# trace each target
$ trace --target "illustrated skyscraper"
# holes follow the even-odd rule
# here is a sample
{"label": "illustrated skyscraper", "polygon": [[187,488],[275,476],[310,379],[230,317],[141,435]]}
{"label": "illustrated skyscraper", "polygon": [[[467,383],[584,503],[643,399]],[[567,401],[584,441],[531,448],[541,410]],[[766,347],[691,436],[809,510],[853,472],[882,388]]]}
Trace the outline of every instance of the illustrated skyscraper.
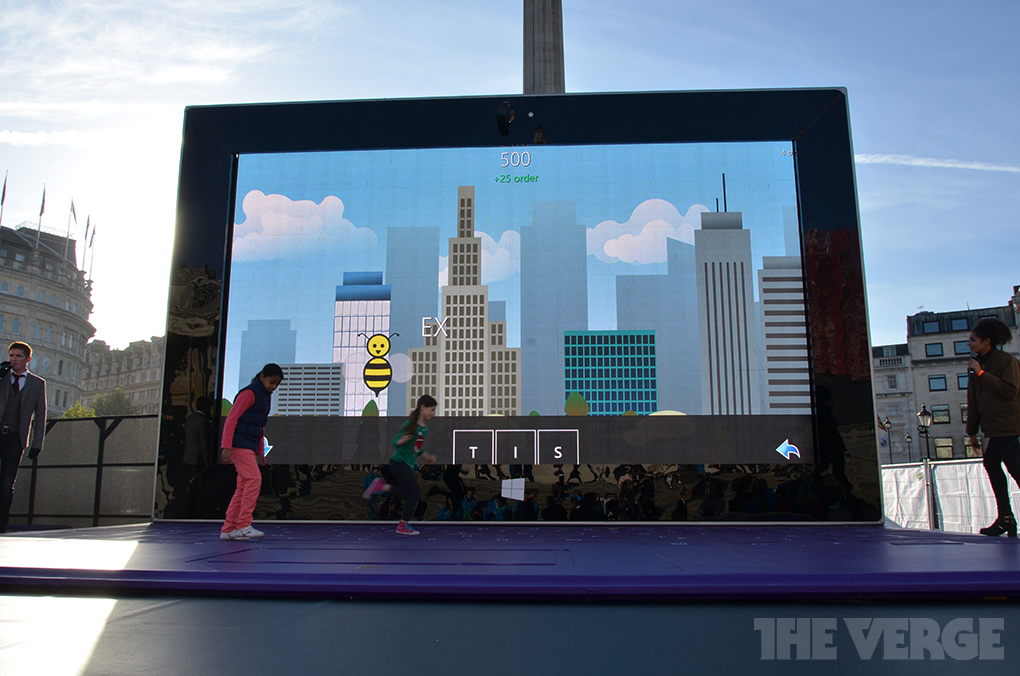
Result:
{"label": "illustrated skyscraper", "polygon": [[801,260],[799,256],[767,257],[763,257],[763,268],[758,273],[760,296],[761,325],[764,336],[764,357],[767,380],[764,413],[811,415],[811,396],[806,317]]}
{"label": "illustrated skyscraper", "polygon": [[562,377],[564,365],[563,337],[567,331],[588,331],[587,239],[585,226],[577,222],[575,202],[536,202],[533,206],[532,224],[524,226],[521,241],[521,283],[522,403],[525,414],[533,410],[543,415],[562,415],[564,403]]}
{"label": "illustrated skyscraper", "polygon": [[[420,394],[435,395],[439,403],[438,412],[447,416],[520,415],[519,378],[521,348],[510,348],[505,345],[506,321],[490,321],[489,313],[488,286],[481,284],[481,238],[474,236],[475,206],[475,190],[473,186],[458,187],[457,237],[449,239],[448,284],[441,288],[441,318],[428,324],[431,335],[423,337],[424,347],[410,350],[413,374],[407,390],[407,409],[412,408]],[[502,304],[492,304],[498,313]]]}
{"label": "illustrated skyscraper", "polygon": [[[248,320],[247,330],[242,331],[239,358],[238,389],[246,387],[266,363],[295,363],[297,331],[291,328],[291,320]],[[278,409],[274,400],[273,413]]]}
{"label": "illustrated skyscraper", "polygon": [[[408,410],[401,410],[408,399],[406,380],[408,376],[396,355],[409,355],[411,348],[421,345],[422,319],[439,315],[439,289],[437,281],[439,274],[440,231],[438,227],[409,227],[390,227],[387,234],[386,279],[391,289],[390,321],[392,362],[394,370],[394,379],[387,389],[391,415],[404,415]],[[435,391],[430,389],[429,394],[435,395]]]}
{"label": "illustrated skyscraper", "polygon": [[659,355],[664,356],[657,363],[658,410],[674,410],[689,414],[701,413],[702,399],[700,372],[698,302],[694,246],[678,240],[667,239],[667,275],[617,275],[616,280],[617,310],[617,329],[621,331],[649,330],[653,332]]}
{"label": "illustrated skyscraper", "polygon": [[754,272],[751,259],[750,232],[742,228],[742,216],[740,212],[701,213],[701,229],[695,231],[695,249],[699,313],[699,336],[702,382],[702,414],[761,414],[759,381],[760,365],[754,296]]}
{"label": "illustrated skyscraper", "polygon": [[384,389],[377,394],[367,387],[364,381],[364,367],[371,357],[367,348],[368,337],[377,333],[390,336],[390,287],[383,284],[383,272],[344,272],[342,285],[336,287],[334,322],[333,363],[344,364],[344,400],[343,415],[348,416],[360,416],[370,400],[374,399],[381,415],[387,415],[388,390]]}
{"label": "illustrated skyscraper", "polygon": [[654,331],[584,331],[580,332],[567,332],[564,336],[564,390],[566,395],[576,392],[583,396],[590,408],[590,415],[621,415],[628,411],[644,415],[657,412],[656,337]]}
{"label": "illustrated skyscraper", "polygon": [[343,365],[339,364],[281,364],[285,377],[274,394],[273,401],[277,414],[282,416],[313,415],[343,415],[344,393]]}

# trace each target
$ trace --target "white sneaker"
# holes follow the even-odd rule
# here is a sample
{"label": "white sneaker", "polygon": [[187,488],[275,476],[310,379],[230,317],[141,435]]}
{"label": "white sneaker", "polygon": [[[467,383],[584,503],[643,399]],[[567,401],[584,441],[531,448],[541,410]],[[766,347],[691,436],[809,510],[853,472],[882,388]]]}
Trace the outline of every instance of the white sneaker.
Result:
{"label": "white sneaker", "polygon": [[220,540],[247,541],[249,538],[249,536],[244,534],[242,530],[236,529],[229,532],[220,532]]}
{"label": "white sneaker", "polygon": [[260,538],[264,536],[264,532],[258,530],[250,525],[238,531],[241,534],[246,538]]}

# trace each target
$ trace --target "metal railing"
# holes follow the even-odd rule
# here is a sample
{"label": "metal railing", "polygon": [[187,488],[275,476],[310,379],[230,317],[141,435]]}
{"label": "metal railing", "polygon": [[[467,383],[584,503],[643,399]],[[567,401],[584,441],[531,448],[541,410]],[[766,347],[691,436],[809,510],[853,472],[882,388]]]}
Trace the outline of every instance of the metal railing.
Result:
{"label": "metal railing", "polygon": [[159,422],[157,415],[141,415],[70,419],[51,419],[47,421],[47,431],[42,453],[34,460],[29,460],[26,451],[19,470],[11,512],[11,528],[59,526],[82,527],[148,522],[152,515]]}

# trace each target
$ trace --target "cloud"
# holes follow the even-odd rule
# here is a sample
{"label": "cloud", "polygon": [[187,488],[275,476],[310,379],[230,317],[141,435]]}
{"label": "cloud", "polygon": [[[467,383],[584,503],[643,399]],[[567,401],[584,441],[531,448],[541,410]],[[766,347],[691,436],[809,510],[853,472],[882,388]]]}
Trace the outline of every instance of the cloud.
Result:
{"label": "cloud", "polygon": [[855,154],[855,161],[859,164],[885,164],[939,168],[967,169],[985,171],[994,171],[1012,173],[1020,173],[1020,167],[1009,165],[949,159],[943,159],[916,157],[907,155],[889,154]]}
{"label": "cloud", "polygon": [[505,280],[520,272],[520,234],[513,230],[506,230],[498,243],[485,232],[476,232],[476,236],[482,239],[481,263],[482,285]]}
{"label": "cloud", "polygon": [[661,199],[650,199],[637,206],[626,223],[607,220],[587,230],[587,254],[594,255],[604,262],[610,263],[620,261],[637,265],[662,262],[667,260],[666,239],[675,239],[693,244],[695,227],[700,224],[700,214],[709,210],[704,205],[693,204],[683,216],[673,204]]}
{"label": "cloud", "polygon": [[376,234],[370,228],[359,228],[343,217],[344,205],[336,196],[327,196],[319,205],[309,200],[294,201],[283,195],[267,195],[254,189],[245,196],[242,206],[246,219],[240,223],[235,223],[233,257],[235,261],[263,261],[297,256],[304,253],[334,249],[342,244],[346,256],[366,254],[374,249],[378,242]]}
{"label": "cloud", "polygon": [[[505,280],[519,273],[520,269],[520,234],[513,230],[508,230],[503,233],[498,243],[491,236],[484,232],[476,231],[475,236],[481,238],[481,284],[488,284]],[[447,285],[449,277],[449,258],[441,255],[440,262],[439,283],[440,287]]]}
{"label": "cloud", "polygon": [[[183,86],[194,101],[194,86],[212,87],[232,83],[240,70],[298,58],[292,51],[288,52],[281,46],[296,36],[314,36],[320,26],[348,12],[342,5],[324,0],[250,0],[244,3],[212,3],[201,0],[105,0],[101,2],[62,2],[4,3],[0,10],[0,43],[10,46],[0,61],[0,81],[4,82],[5,100],[27,102],[86,101],[133,93],[138,88],[164,95],[166,87]],[[303,45],[313,40],[301,39]]]}

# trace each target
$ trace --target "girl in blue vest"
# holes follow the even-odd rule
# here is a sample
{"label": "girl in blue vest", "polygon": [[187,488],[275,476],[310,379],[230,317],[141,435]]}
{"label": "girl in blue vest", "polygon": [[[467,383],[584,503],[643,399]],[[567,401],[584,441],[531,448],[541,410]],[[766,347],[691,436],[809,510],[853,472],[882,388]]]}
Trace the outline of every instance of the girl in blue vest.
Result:
{"label": "girl in blue vest", "polygon": [[437,461],[437,456],[421,451],[428,430],[427,423],[435,414],[438,402],[427,393],[418,399],[417,404],[401,427],[392,444],[395,449],[389,463],[389,470],[394,480],[394,484],[386,484],[382,478],[376,478],[362,496],[367,499],[377,492],[386,492],[404,501],[401,516],[395,532],[402,535],[419,535],[418,531],[409,526],[407,522],[412,516],[420,498],[421,490],[414,472],[416,460],[420,457],[428,463]]}
{"label": "girl in blue vest", "polygon": [[270,412],[272,393],[284,379],[282,369],[276,364],[271,363],[265,365],[259,374],[237,394],[224,426],[221,444],[221,462],[234,465],[237,472],[237,480],[234,495],[227,509],[220,536],[222,540],[244,540],[261,537],[265,534],[252,526],[253,513],[261,485],[260,466],[265,466],[264,443],[264,428]]}

